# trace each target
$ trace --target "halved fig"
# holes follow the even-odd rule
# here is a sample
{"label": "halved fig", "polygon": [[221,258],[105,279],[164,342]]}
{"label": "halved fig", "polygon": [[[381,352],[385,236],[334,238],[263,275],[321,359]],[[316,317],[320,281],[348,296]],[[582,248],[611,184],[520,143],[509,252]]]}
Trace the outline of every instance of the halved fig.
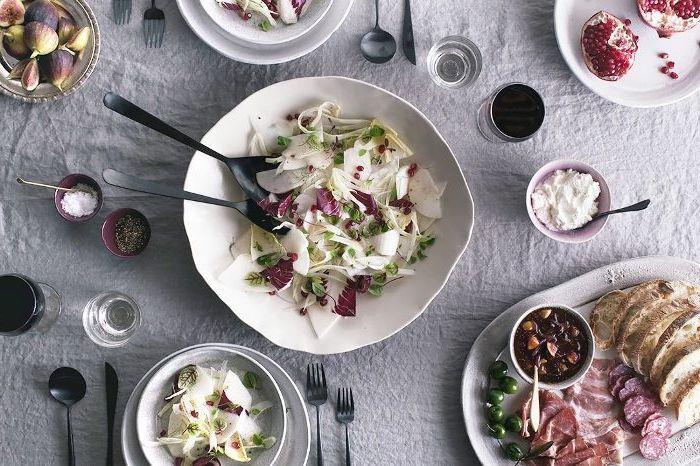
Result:
{"label": "halved fig", "polygon": [[640,14],[643,20],[649,25],[657,30],[659,37],[666,38],[670,37],[672,34],[686,31],[696,26],[700,21],[700,0],[637,0],[638,8]]}
{"label": "halved fig", "polygon": [[25,8],[21,0],[0,0],[0,27],[8,27],[14,25],[22,24],[24,22]]}
{"label": "halved fig", "polygon": [[581,46],[585,62],[589,70],[599,78],[608,81],[616,81],[623,77],[632,67],[638,47],[637,42],[638,38],[624,21],[605,11],[600,11],[591,17],[584,25],[582,29]]}

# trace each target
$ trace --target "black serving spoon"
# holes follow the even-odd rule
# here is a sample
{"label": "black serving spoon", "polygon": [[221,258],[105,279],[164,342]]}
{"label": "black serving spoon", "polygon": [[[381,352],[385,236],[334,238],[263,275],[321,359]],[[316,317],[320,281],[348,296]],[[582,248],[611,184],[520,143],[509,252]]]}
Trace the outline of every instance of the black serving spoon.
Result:
{"label": "black serving spoon", "polygon": [[392,59],[396,52],[397,47],[395,38],[388,32],[382,29],[379,25],[379,0],[375,0],[375,9],[376,19],[375,26],[372,30],[368,32],[362,37],[360,46],[363,57],[372,63],[379,64],[385,63]]}
{"label": "black serving spoon", "polygon": [[86,382],[82,375],[75,369],[68,367],[62,367],[57,369],[50,375],[49,382],[49,390],[53,398],[62,404],[67,408],[67,425],[69,456],[69,466],[75,466],[75,460],[71,422],[71,407],[85,396],[86,392]]}
{"label": "black serving spoon", "polygon": [[[189,192],[176,188],[135,177],[113,169],[105,169],[102,174],[105,182],[111,185],[135,191],[167,197],[192,201],[233,208],[249,219],[253,223],[267,231],[273,232],[273,228],[280,226],[280,221],[267,213],[255,202],[250,199],[236,202],[223,200]],[[287,232],[288,228],[278,228],[275,233],[283,234]]]}
{"label": "black serving spoon", "polygon": [[103,98],[103,102],[106,107],[128,118],[222,162],[227,166],[247,196],[255,201],[260,201],[268,196],[268,192],[257,184],[256,173],[276,167],[265,162],[265,157],[257,156],[251,156],[232,158],[227,157],[185,134],[129,101],[119,95],[109,91]]}

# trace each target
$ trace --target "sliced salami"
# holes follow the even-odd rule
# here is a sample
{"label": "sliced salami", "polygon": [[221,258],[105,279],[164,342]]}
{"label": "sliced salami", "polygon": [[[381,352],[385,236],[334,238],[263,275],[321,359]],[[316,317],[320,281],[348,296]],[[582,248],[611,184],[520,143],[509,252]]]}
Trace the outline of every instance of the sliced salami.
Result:
{"label": "sliced salami", "polygon": [[666,453],[669,443],[667,438],[655,433],[650,433],[641,438],[639,446],[640,452],[644,458],[652,460],[657,460],[664,456]]}
{"label": "sliced salami", "polygon": [[637,395],[625,401],[624,408],[624,413],[626,421],[633,427],[642,427],[647,418],[652,414],[659,412],[661,408],[659,404],[655,400],[642,395]]}
{"label": "sliced salami", "polygon": [[615,383],[611,389],[611,394],[615,397],[619,397],[619,393],[625,385],[627,381],[636,377],[632,374],[623,374],[616,379]]}
{"label": "sliced salami", "polygon": [[658,413],[656,413],[649,416],[645,422],[640,435],[645,436],[654,433],[667,438],[672,434],[672,423],[669,418]]}
{"label": "sliced salami", "polygon": [[638,429],[636,429],[630,425],[624,417],[625,416],[620,416],[622,417],[618,418],[618,422],[620,426],[625,432],[632,433],[637,433]]}
{"label": "sliced salami", "polygon": [[627,375],[633,375],[634,371],[628,366],[622,363],[620,363],[611,370],[608,377],[608,383],[610,390],[614,386],[620,376]]}
{"label": "sliced salami", "polygon": [[657,395],[642,379],[635,377],[626,381],[624,387],[620,389],[618,396],[619,400],[623,403],[634,396],[641,395],[651,399],[656,399]]}

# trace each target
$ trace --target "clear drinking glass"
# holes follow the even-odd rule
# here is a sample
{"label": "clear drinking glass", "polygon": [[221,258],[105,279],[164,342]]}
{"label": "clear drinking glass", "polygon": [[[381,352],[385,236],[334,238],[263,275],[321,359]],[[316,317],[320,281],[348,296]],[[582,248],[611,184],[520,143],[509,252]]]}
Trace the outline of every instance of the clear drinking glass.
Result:
{"label": "clear drinking glass", "polygon": [[83,309],[83,326],[90,339],[100,346],[109,347],[119,347],[125,345],[130,338],[141,325],[141,315],[139,307],[132,298],[116,291],[108,291],[100,294],[91,299]]}
{"label": "clear drinking glass", "polygon": [[481,133],[487,140],[498,143],[509,142],[521,142],[532,138],[540,128],[544,120],[545,114],[545,108],[543,100],[539,93],[531,87],[522,83],[509,83],[500,87],[485,100],[480,107],[477,114],[477,124]]}
{"label": "clear drinking glass", "polygon": [[464,37],[455,35],[446,37],[434,44],[428,54],[427,63],[429,73],[434,82],[445,89],[456,89],[473,84],[480,74],[482,67],[482,56],[476,44]]}
{"label": "clear drinking glass", "polygon": [[49,329],[61,314],[61,301],[60,296],[56,290],[47,284],[36,282],[25,276],[17,274],[0,275],[0,336],[16,336],[27,332],[34,333],[42,333]]}

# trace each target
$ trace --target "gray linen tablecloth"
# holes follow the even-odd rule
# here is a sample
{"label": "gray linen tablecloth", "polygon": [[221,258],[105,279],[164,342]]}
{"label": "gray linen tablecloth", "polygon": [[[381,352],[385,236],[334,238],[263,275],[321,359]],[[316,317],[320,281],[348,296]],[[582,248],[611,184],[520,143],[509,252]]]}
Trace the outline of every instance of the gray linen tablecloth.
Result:
{"label": "gray linen tablecloth", "polygon": [[[91,1],[102,29],[102,54],[94,75],[80,92],[53,104],[27,105],[2,96],[0,100],[0,272],[19,272],[54,285],[63,296],[64,316],[46,335],[0,338],[0,464],[64,464],[66,460],[64,411],[47,394],[47,378],[54,368],[67,364],[81,370],[88,382],[87,397],[73,409],[78,465],[102,464],[106,449],[103,361],[108,360],[116,367],[120,378],[118,418],[136,381],[158,360],[177,349],[197,343],[223,341],[249,346],[274,358],[300,382],[307,362],[323,361],[333,386],[352,385],[359,410],[351,428],[355,465],[472,464],[477,462],[464,431],[458,383],[471,343],[492,318],[518,300],[604,264],[640,255],[661,254],[697,259],[700,234],[698,190],[700,121],[698,96],[665,108],[637,110],[614,105],[591,93],[573,77],[560,56],[553,33],[552,0],[533,2],[442,0],[413,3],[419,67],[411,66],[400,53],[388,66],[368,65],[357,50],[360,37],[373,23],[373,4],[368,0],[357,0],[345,24],[326,44],[307,57],[278,66],[253,66],[229,61],[205,45],[187,27],[172,0],[160,2],[168,20],[164,48],[149,51],[142,44],[140,14],[148,2],[135,0],[132,24],[119,28],[112,23],[110,1]],[[73,171],[99,176],[103,168],[112,167],[174,185],[181,185],[192,151],[106,110],[100,100],[106,90],[115,90],[197,138],[250,93],[284,79],[316,75],[343,75],[374,83],[412,102],[435,123],[455,152],[476,200],[476,218],[473,239],[444,290],[413,324],[389,340],[348,354],[318,357],[278,348],[239,321],[202,281],[193,265],[182,221],[182,203],[106,187],[104,207],[95,220],[83,225],[69,225],[56,214],[50,192],[16,185],[16,176],[54,181]],[[554,243],[535,230],[526,216],[524,193],[530,177],[545,162],[570,156],[592,164],[607,177],[617,207],[649,197],[654,201],[649,211],[615,218],[597,240],[576,246]],[[530,83],[543,94],[549,113],[536,139],[522,144],[497,145],[484,141],[475,126],[475,112],[480,102],[497,86],[511,79]],[[112,351],[95,346],[83,332],[80,312],[90,297],[108,288],[131,294],[143,310],[144,326],[126,347]],[[432,84],[424,64],[431,43],[448,34],[464,34],[481,46],[485,67],[474,88],[447,92]],[[152,222],[154,236],[145,254],[126,262],[110,256],[100,242],[100,224],[108,212],[127,205],[142,210]],[[344,460],[343,433],[328,404],[322,412],[326,463],[339,466]],[[403,2],[382,2],[383,25],[399,38]],[[117,464],[124,462],[117,447]]]}

